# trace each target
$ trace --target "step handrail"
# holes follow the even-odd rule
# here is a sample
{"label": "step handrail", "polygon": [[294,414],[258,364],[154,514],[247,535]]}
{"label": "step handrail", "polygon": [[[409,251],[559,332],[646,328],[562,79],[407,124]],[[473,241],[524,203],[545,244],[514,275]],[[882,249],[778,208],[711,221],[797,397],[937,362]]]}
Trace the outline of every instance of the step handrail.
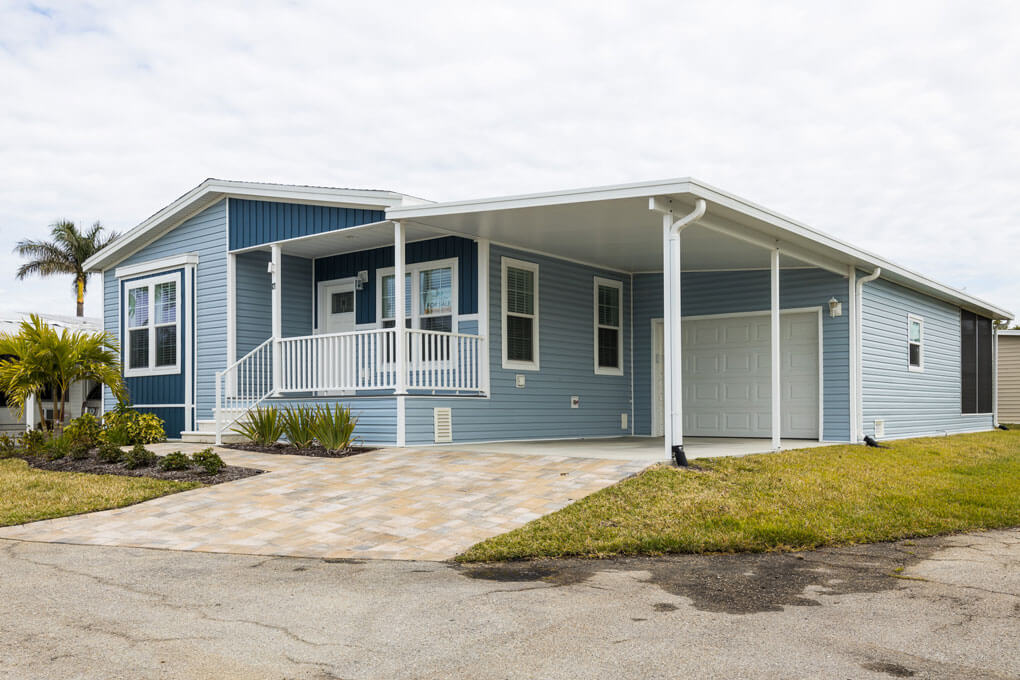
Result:
{"label": "step handrail", "polygon": [[[215,444],[222,445],[222,436],[225,430],[250,412],[272,394],[275,388],[273,381],[272,370],[268,370],[268,389],[257,395],[252,394],[251,398],[242,401],[242,405],[237,408],[231,409],[232,417],[224,423],[224,394],[227,376],[232,373],[236,374],[241,367],[251,361],[273,343],[274,338],[270,337],[221,371],[217,371],[215,375],[215,390],[216,408],[214,414]],[[235,393],[237,389],[236,383],[234,389]]]}

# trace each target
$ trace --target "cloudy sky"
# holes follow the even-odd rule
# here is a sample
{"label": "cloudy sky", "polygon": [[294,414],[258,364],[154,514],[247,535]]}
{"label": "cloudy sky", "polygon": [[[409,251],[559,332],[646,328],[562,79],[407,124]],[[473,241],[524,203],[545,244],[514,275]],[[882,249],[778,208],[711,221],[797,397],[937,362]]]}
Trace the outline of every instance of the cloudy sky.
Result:
{"label": "cloudy sky", "polygon": [[[1020,200],[1020,4],[1013,2],[733,2],[505,3],[153,0],[0,3],[0,313],[37,309],[74,314],[69,280],[16,282],[14,244],[21,238],[42,238],[58,217],[125,231],[207,177],[387,189],[444,200],[681,176],[697,177],[1015,311],[1020,311]],[[86,313],[101,314],[100,280],[93,279]]]}

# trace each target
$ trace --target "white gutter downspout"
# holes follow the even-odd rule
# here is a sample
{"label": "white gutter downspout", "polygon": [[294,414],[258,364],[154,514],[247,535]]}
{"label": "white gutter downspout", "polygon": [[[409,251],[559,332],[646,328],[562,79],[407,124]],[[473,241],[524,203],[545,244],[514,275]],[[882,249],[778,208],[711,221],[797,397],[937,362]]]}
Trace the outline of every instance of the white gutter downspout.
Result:
{"label": "white gutter downspout", "polygon": [[864,433],[863,418],[863,387],[862,383],[863,375],[863,285],[873,281],[881,276],[881,268],[877,267],[872,274],[862,277],[856,281],[855,319],[856,349],[855,365],[856,385],[856,392],[854,396],[857,406],[856,411],[857,415],[856,420],[852,427],[852,439],[855,443],[863,440]]}
{"label": "white gutter downspout", "polygon": [[993,428],[998,428],[1000,424],[998,418],[998,352],[999,348],[998,335],[998,329],[993,322],[992,327],[992,342],[993,346],[992,355],[992,374]]}
{"label": "white gutter downspout", "polygon": [[680,233],[687,227],[695,223],[705,215],[707,208],[705,200],[697,198],[693,211],[682,217],[675,219],[673,202],[669,199],[649,198],[649,209],[663,214],[663,271],[664,385],[664,443],[666,458],[674,460],[677,464],[687,465],[683,447],[682,391],[682,339],[680,326],[681,312],[681,246]]}

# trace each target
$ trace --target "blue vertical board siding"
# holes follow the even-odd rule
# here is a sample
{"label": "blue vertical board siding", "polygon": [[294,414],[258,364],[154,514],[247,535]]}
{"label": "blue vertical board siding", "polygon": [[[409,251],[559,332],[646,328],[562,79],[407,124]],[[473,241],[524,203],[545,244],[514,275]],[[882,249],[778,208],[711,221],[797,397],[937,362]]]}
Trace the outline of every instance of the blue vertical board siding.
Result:
{"label": "blue vertical board siding", "polygon": [[[363,290],[356,292],[356,321],[359,325],[377,322],[376,302],[377,270],[395,266],[393,247],[382,247],[375,249],[323,257],[315,259],[315,283],[337,279],[353,277],[363,270],[368,272],[368,281]],[[407,264],[454,258],[458,259],[458,314],[477,314],[477,243],[473,240],[451,236],[408,243],[405,248],[405,260]]]}
{"label": "blue vertical board siding", "polygon": [[360,209],[230,198],[230,249],[235,250],[282,240],[332,231],[385,220],[385,213],[381,210]]}
{"label": "blue vertical board siding", "polygon": [[[267,270],[270,254],[265,252],[250,252],[237,254],[235,265],[236,287],[236,337],[237,359],[242,357],[272,335],[272,301],[271,278]],[[284,255],[281,262],[281,271],[283,283],[282,331],[285,337],[305,336],[313,333],[312,260]]]}
{"label": "blue vertical board siding", "polygon": [[[409,398],[406,402],[407,444],[431,444],[434,439],[433,408],[452,407],[454,441],[470,441],[620,436],[631,432],[621,428],[621,413],[631,415],[630,390],[630,276],[540,255],[494,246],[490,247],[489,280],[489,343],[491,398]],[[506,370],[502,369],[501,260],[503,256],[539,264],[539,371]],[[621,281],[623,285],[622,332],[624,347],[624,374],[620,376],[594,374],[594,320],[593,297],[595,276]],[[526,375],[526,385],[524,389],[515,388],[515,374]],[[580,408],[570,409],[570,396],[580,396]]]}
{"label": "blue vertical board siding", "polygon": [[[849,320],[848,311],[849,285],[847,279],[820,269],[791,269],[780,271],[780,307],[785,309],[823,306],[823,436],[827,441],[849,441]],[[685,272],[681,278],[682,293],[681,302],[682,316],[689,316],[764,311],[770,309],[770,273],[766,271],[731,271],[727,272]],[[635,305],[634,314],[635,433],[647,435],[651,433],[651,367],[652,319],[662,318],[662,274],[639,274],[634,276]],[[833,318],[828,315],[827,303],[833,297],[843,303],[844,315]]]}
{"label": "blue vertical board siding", "polygon": [[[962,414],[961,391],[961,336],[959,308],[882,279],[864,285],[862,340],[862,379],[864,432],[874,435],[874,420],[885,420],[885,438],[893,438],[992,429],[992,414]],[[910,314],[923,318],[923,372],[910,371],[908,367],[908,318]]]}
{"label": "blue vertical board siding", "polygon": [[303,399],[282,397],[267,400],[266,404],[280,408],[295,407],[315,408],[319,404],[329,404],[334,409],[338,404],[350,408],[352,414],[357,420],[355,435],[362,444],[380,446],[392,446],[396,444],[396,397],[320,397]]}
{"label": "blue vertical board siding", "polygon": [[[193,253],[200,257],[195,272],[193,307],[194,393],[197,417],[201,419],[211,418],[215,399],[215,374],[226,366],[226,199],[188,219],[170,231],[117,264],[119,266],[138,264],[170,256]],[[113,268],[104,272],[104,323],[106,330],[121,338],[119,285]],[[115,404],[108,390],[104,393],[104,408],[109,409]],[[177,403],[162,401],[142,401],[136,398],[137,403]]]}
{"label": "blue vertical board siding", "polygon": [[191,426],[186,423],[186,410],[183,408],[146,408],[143,407],[135,409],[142,413],[152,413],[158,416],[163,422],[167,438],[172,439],[176,439],[180,437],[181,432],[187,429]]}

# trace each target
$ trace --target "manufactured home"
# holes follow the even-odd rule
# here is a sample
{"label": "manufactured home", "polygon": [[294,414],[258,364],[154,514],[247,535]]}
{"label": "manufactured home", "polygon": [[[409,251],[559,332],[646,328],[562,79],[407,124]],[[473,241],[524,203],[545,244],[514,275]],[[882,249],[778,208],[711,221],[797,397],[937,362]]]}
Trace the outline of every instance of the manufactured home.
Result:
{"label": "manufactured home", "polygon": [[105,328],[120,339],[126,381],[136,408],[160,415],[172,437],[221,440],[256,405],[347,404],[359,418],[358,433],[369,444],[404,446],[529,440],[660,437],[664,457],[683,448],[684,437],[759,438],[772,449],[788,445],[786,440],[844,442],[992,429],[996,425],[993,320],[1012,318],[1010,312],[692,178],[439,203],[393,192],[240,182],[208,179],[131,230],[85,263],[103,276]]}
{"label": "manufactured home", "polygon": [[997,334],[997,413],[999,421],[1005,423],[1020,424],[1020,330],[1000,330]]}

